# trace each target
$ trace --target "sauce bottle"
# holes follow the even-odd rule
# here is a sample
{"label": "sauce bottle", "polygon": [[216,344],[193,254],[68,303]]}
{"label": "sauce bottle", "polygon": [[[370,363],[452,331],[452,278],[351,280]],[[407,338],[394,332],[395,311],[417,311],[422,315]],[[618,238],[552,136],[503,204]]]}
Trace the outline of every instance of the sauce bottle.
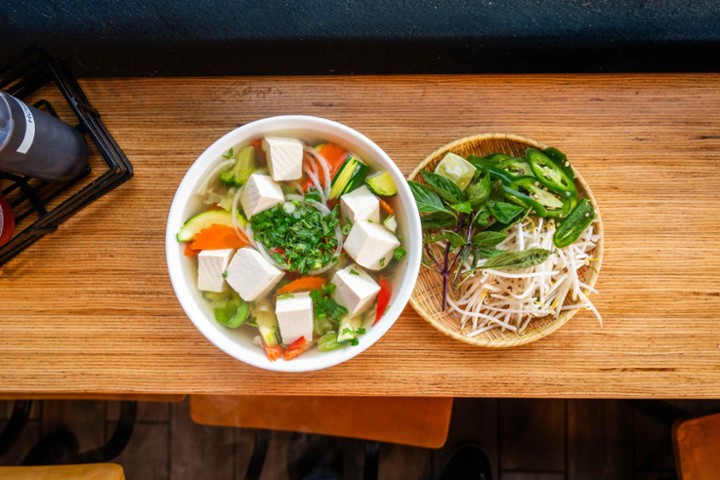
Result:
{"label": "sauce bottle", "polygon": [[0,170],[14,174],[27,176],[51,182],[70,180],[82,172],[88,162],[88,149],[84,138],[80,132],[58,119],[27,104],[4,92],[0,92]]}

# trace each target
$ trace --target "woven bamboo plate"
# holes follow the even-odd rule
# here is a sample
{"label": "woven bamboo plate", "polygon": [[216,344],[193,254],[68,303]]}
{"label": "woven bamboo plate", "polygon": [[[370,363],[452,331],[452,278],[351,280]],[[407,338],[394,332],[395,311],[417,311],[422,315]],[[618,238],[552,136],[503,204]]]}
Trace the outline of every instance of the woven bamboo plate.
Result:
{"label": "woven bamboo plate", "polygon": [[[410,300],[411,306],[428,322],[443,333],[463,342],[478,346],[493,348],[504,348],[526,344],[535,341],[552,333],[569,321],[578,310],[567,310],[555,318],[551,316],[535,319],[529,324],[523,333],[516,333],[508,330],[494,329],[470,338],[461,329],[458,314],[441,310],[442,288],[442,280],[439,274],[425,267],[421,267],[416,286]],[[424,184],[419,172],[423,169],[433,170],[446,153],[452,152],[464,157],[471,155],[483,156],[498,152],[516,156],[523,156],[526,148],[533,147],[543,150],[546,146],[528,138],[507,134],[485,134],[457,140],[438,149],[428,157],[407,178]],[[603,227],[597,203],[589,187],[577,170],[575,170],[575,182],[579,194],[588,198],[596,212],[595,232],[600,236],[597,246],[593,251],[593,257],[598,260],[579,271],[585,283],[593,287],[598,277],[602,261],[604,238]]]}

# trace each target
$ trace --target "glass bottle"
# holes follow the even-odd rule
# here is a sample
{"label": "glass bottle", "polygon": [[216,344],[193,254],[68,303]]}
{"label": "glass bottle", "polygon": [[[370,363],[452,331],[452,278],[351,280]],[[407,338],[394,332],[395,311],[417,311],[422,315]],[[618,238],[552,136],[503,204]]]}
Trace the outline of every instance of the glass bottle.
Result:
{"label": "glass bottle", "polygon": [[0,92],[0,170],[14,174],[27,176],[52,182],[69,180],[81,173],[88,163],[88,149],[83,135],[77,130],[51,115],[26,104],[5,92]]}

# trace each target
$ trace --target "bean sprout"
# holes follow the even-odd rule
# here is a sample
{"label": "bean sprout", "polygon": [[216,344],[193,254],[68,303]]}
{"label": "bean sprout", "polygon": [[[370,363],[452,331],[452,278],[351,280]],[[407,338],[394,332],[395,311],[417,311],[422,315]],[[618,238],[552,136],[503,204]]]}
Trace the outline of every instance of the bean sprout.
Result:
{"label": "bean sprout", "polygon": [[[593,260],[591,256],[599,238],[594,232],[594,224],[589,226],[576,243],[561,249],[554,248],[552,241],[555,230],[555,222],[529,217],[511,229],[508,237],[496,247],[508,251],[517,251],[535,247],[548,249],[553,252],[544,263],[519,271],[508,272],[490,269],[474,272],[473,258],[465,259],[459,273],[471,275],[448,298],[448,304],[451,310],[459,314],[459,321],[465,335],[472,337],[493,329],[498,329],[521,333],[535,320],[552,316],[556,318],[564,311],[583,308],[593,312],[602,325],[602,317],[587,296],[589,292],[598,293],[584,281],[584,270]],[[480,260],[477,264],[481,265],[487,260]]]}

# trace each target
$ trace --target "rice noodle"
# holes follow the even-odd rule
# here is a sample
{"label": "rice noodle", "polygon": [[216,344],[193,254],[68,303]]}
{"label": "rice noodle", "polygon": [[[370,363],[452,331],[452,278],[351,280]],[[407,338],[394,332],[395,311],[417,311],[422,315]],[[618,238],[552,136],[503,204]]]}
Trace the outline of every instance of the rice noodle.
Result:
{"label": "rice noodle", "polygon": [[323,172],[325,183],[323,190],[325,198],[329,198],[330,192],[331,182],[331,178],[329,162],[326,160],[324,156],[319,153],[313,148],[309,146],[305,145],[304,147],[304,151],[319,164]]}
{"label": "rice noodle", "polygon": [[326,195],[323,187],[319,180],[317,166],[312,158],[305,165],[304,163],[303,169],[310,179],[314,187],[319,191],[322,201],[322,203],[326,203],[327,199],[327,195]]}
{"label": "rice noodle", "polygon": [[449,308],[457,313],[464,335],[472,337],[493,329],[499,329],[522,333],[535,319],[551,317],[557,318],[562,312],[574,309],[587,309],[593,312],[602,326],[602,317],[587,296],[591,292],[597,294],[597,290],[585,283],[580,271],[592,261],[591,255],[600,237],[594,233],[594,223],[588,227],[574,244],[561,249],[554,248],[553,237],[556,228],[554,222],[540,218],[528,217],[509,230],[508,237],[496,247],[508,251],[518,251],[533,248],[544,248],[553,252],[544,263],[522,270],[504,271],[491,269],[475,270],[476,266],[480,266],[487,260],[483,259],[476,261],[470,256],[459,267],[461,276],[468,275],[458,288],[449,292],[448,299]]}
{"label": "rice noodle", "polygon": [[237,235],[241,237],[240,233],[242,233],[249,241],[252,246],[257,246],[252,235],[252,231],[248,219],[247,228],[243,228],[243,227],[238,220],[238,209],[237,205],[244,187],[243,187],[239,188],[232,200],[231,216],[232,218],[233,226]]}

